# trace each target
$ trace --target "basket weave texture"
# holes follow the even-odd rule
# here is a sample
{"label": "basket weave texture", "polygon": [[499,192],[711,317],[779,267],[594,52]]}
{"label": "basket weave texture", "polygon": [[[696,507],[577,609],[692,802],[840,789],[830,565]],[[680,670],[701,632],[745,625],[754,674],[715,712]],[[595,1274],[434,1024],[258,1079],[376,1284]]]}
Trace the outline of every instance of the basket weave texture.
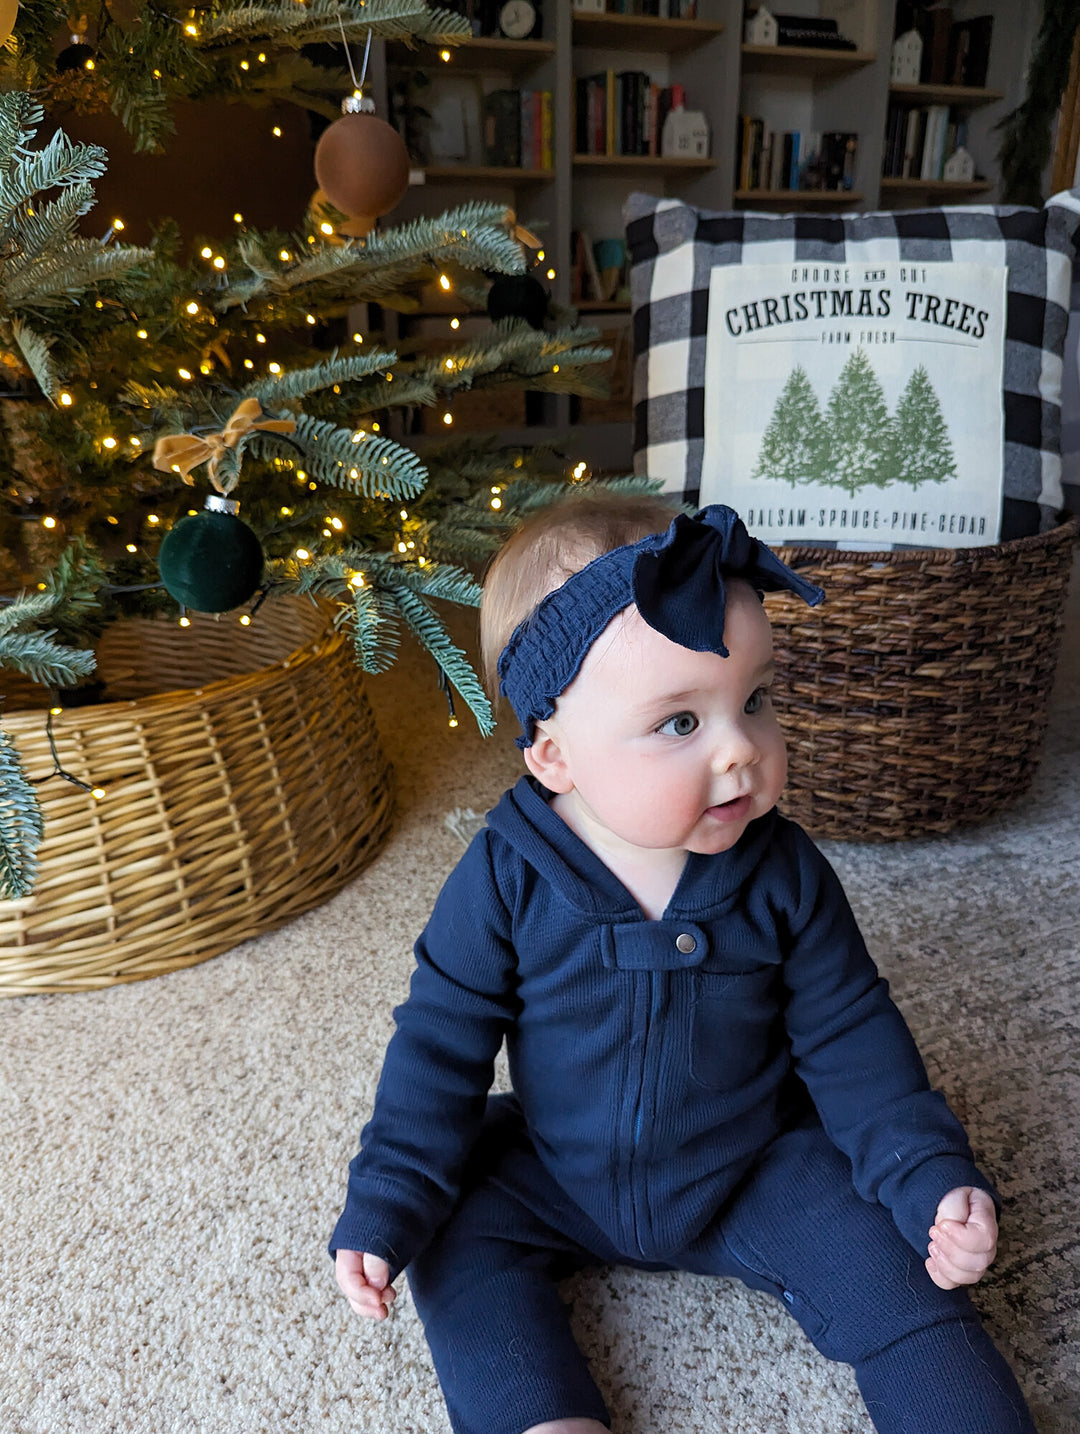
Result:
{"label": "basket weave texture", "polygon": [[[46,827],[35,890],[24,900],[0,902],[0,995],[87,990],[153,976],[203,961],[326,900],[372,859],[388,833],[392,814],[391,777],[349,643],[331,628],[327,611],[299,600],[267,604],[251,627],[194,615],[187,630],[172,622],[138,619],[120,621],[105,633],[98,648],[98,674],[108,682],[107,704],[67,710],[53,720],[59,762],[72,775],[107,789],[102,801],[57,777],[38,788]],[[3,718],[31,778],[52,771],[43,710],[11,711],[20,688],[11,684]]]}
{"label": "basket weave texture", "polygon": [[967,549],[856,553],[790,546],[779,555],[826,590],[826,602],[812,611],[786,593],[766,597],[779,668],[774,701],[789,747],[789,782],[780,807],[818,837],[852,841],[891,841],[942,833],[987,819],[1028,790],[1038,764],[1059,650],[1064,606],[1078,525],[1075,519],[1047,533],[994,546]]}

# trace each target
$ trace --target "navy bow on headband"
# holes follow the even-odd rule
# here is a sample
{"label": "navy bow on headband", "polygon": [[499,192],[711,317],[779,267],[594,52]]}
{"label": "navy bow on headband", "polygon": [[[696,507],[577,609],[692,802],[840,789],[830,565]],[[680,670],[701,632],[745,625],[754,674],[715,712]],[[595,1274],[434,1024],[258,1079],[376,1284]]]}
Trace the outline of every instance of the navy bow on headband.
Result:
{"label": "navy bow on headband", "polygon": [[666,532],[602,554],[548,595],[515,630],[499,660],[500,690],[510,702],[524,729],[518,745],[531,746],[535,722],[553,715],[556,700],[571,683],[593,643],[615,615],[633,602],[648,625],[684,648],[729,656],[723,640],[727,596],[725,578],[748,580],[759,592],[787,590],[814,606],[824,599],[824,590],[799,576],[760,541],[752,538],[736,513],[724,505],[710,505],[692,516],[677,515]]}

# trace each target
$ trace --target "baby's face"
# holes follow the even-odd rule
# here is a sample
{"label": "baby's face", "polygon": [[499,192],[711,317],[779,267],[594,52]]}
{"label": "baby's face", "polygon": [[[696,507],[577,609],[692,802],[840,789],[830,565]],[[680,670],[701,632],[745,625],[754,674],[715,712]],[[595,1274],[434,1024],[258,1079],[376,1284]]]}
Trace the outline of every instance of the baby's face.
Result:
{"label": "baby's face", "polygon": [[558,701],[554,716],[538,726],[548,730],[558,746],[577,828],[590,831],[600,840],[640,849],[716,853],[733,847],[751,820],[772,810],[787,780],[786,752],[769,694],[774,675],[770,626],[762,605],[748,583],[729,581],[724,639],[730,656],[693,652],[674,643],[647,625],[635,608],[626,609],[607,628],[589,652],[577,677]]}

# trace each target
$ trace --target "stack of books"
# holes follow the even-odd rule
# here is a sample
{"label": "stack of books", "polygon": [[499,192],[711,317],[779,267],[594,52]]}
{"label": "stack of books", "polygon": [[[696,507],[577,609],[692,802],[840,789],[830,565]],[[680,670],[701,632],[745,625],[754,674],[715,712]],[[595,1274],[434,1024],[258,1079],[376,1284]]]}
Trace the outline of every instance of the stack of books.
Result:
{"label": "stack of books", "polygon": [[682,85],[658,86],[645,72],[608,70],[602,73],[576,79],[574,123],[575,152],[584,155],[602,155],[659,156],[664,119],[672,108],[685,107],[685,93]]}
{"label": "stack of books", "polygon": [[736,186],[738,190],[762,190],[847,191],[853,188],[858,135],[849,132],[805,133],[800,131],[783,132],[772,129],[759,117],[743,115],[739,117],[736,157]]}
{"label": "stack of books", "polygon": [[882,173],[884,177],[920,180],[941,180],[946,159],[966,141],[966,121],[962,115],[956,115],[946,104],[912,108],[893,103],[888,111]]}
{"label": "stack of books", "polygon": [[546,90],[499,89],[487,93],[483,100],[483,141],[484,163],[490,166],[532,169],[552,169],[554,162],[553,92]]}
{"label": "stack of books", "polygon": [[678,19],[696,19],[697,0],[607,0],[605,9],[608,13]]}

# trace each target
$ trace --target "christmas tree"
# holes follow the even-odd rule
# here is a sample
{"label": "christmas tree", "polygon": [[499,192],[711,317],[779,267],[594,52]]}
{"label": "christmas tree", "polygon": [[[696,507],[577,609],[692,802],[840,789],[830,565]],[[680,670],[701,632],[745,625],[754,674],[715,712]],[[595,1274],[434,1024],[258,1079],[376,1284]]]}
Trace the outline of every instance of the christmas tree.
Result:
{"label": "christmas tree", "polygon": [[[393,660],[403,631],[413,632],[488,732],[492,709],[464,653],[455,645],[434,603],[477,604],[476,566],[499,544],[518,514],[561,493],[572,477],[548,451],[505,450],[493,441],[446,441],[418,455],[409,444],[405,414],[431,406],[451,420],[454,394],[509,384],[542,392],[602,394],[597,368],[609,355],[571,314],[549,310],[545,327],[507,316],[468,340],[405,352],[342,326],[359,305],[406,308],[435,281],[482,310],[490,276],[525,274],[539,244],[503,205],[476,202],[362,237],[329,205],[308,216],[299,233],[248,231],[191,241],[165,225],[149,249],[121,245],[119,221],[96,239],[78,231],[107,158],[100,148],[68,142],[61,131],[41,145],[42,108],[21,89],[0,96],[0,321],[6,384],[0,409],[0,453],[8,473],[1,513],[0,662],[54,689],[73,688],[93,670],[93,641],[106,622],[125,612],[162,610],[183,617],[175,592],[194,609],[213,612],[236,605],[208,554],[237,517],[200,511],[208,487],[221,501],[240,496],[251,533],[251,610],[267,596],[304,592],[335,602],[365,671],[383,671]],[[463,17],[401,0],[153,9],[113,0],[57,71],[56,37],[68,24],[66,11],[51,4],[24,3],[5,57],[7,79],[70,105],[109,106],[145,147],[165,143],[176,98],[284,98],[330,117],[346,77],[311,60],[311,44],[391,35],[454,43],[469,29]],[[30,890],[40,826],[36,800],[10,743],[0,733],[0,891],[9,896]]]}
{"label": "christmas tree", "polygon": [[957,475],[956,463],[948,431],[938,398],[925,368],[920,364],[912,373],[899,402],[892,421],[893,477],[916,488],[927,482],[944,482]]}
{"label": "christmas tree", "polygon": [[804,368],[797,364],[782,391],[764,435],[753,478],[784,479],[793,486],[800,482],[819,481],[824,477],[827,458],[824,427],[817,397]]}
{"label": "christmas tree", "polygon": [[846,362],[831,393],[827,408],[827,425],[829,449],[828,481],[846,490],[852,497],[864,486],[885,486],[890,480],[890,424],[884,393],[865,352],[860,347]]}

